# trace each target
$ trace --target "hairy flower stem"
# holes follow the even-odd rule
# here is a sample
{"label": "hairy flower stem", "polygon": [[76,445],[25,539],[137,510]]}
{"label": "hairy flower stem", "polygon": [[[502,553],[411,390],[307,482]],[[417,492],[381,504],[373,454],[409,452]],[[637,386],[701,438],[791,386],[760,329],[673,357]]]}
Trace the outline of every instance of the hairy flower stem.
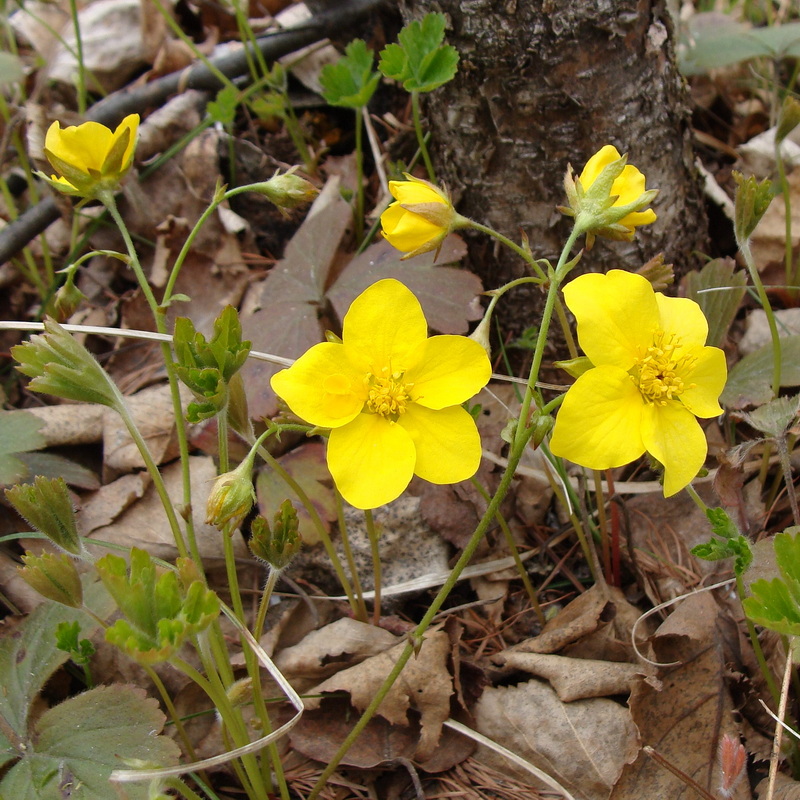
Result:
{"label": "hairy flower stem", "polygon": [[428,180],[433,183],[436,181],[435,172],[430,157],[422,130],[420,106],[419,96],[419,92],[413,91],[411,93],[413,122],[418,143],[425,165],[428,176]]}
{"label": "hairy flower stem", "polygon": [[356,211],[355,215],[356,235],[356,242],[360,243],[363,239],[364,233],[364,186],[363,163],[363,138],[364,116],[364,107],[359,107],[355,109],[355,147],[356,169]]}
{"label": "hairy flower stem", "polygon": [[349,539],[348,530],[344,514],[343,498],[334,485],[337,513],[337,522],[343,548],[353,584],[356,599],[358,606],[358,610],[355,614],[356,619],[363,622],[367,622],[368,618],[368,614],[364,598],[363,591],[360,579],[353,555]]}
{"label": "hairy flower stem", "polygon": [[269,608],[272,595],[282,570],[269,566],[267,580],[264,587],[260,601],[256,619],[253,629],[253,636],[258,642],[263,632],[263,628],[267,612]]}
{"label": "hairy flower stem", "polygon": [[382,576],[379,540],[380,536],[379,532],[376,528],[371,508],[364,511],[367,535],[369,539],[373,564],[374,588],[373,613],[373,625],[378,626],[380,622],[381,610],[381,588]]}
{"label": "hairy flower stem", "polygon": [[748,239],[737,243],[744,259],[754,286],[758,294],[759,300],[766,315],[772,341],[773,359],[773,372],[772,387],[773,397],[777,397],[779,393],[781,384],[781,344],[775,316],[753,258]]}
{"label": "hairy flower stem", "polygon": [[[498,512],[496,520],[504,535],[508,547],[514,561],[521,580],[540,623],[544,625],[546,621],[539,602],[537,593],[531,582],[530,578],[520,557],[518,548],[505,518],[502,513]],[[474,476],[469,481],[487,503],[491,500],[490,494]]]}

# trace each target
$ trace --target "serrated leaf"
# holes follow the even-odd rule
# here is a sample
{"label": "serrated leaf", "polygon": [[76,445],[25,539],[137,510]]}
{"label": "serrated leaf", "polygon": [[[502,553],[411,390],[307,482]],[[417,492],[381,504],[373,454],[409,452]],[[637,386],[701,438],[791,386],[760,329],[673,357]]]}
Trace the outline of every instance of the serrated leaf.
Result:
{"label": "serrated leaf", "polygon": [[708,322],[709,330],[706,345],[721,347],[744,295],[746,290],[747,276],[745,270],[735,271],[735,262],[731,259],[716,259],[707,263],[702,270],[690,272],[687,276],[687,296],[699,304]]}
{"label": "serrated leaf", "polygon": [[430,327],[442,333],[463,334],[467,332],[470,320],[480,319],[483,312],[478,299],[483,289],[480,279],[469,271],[441,265],[455,263],[466,255],[466,247],[460,237],[454,234],[445,239],[437,260],[433,252],[400,261],[402,254],[384,240],[374,244],[350,262],[328,292],[328,297],[340,320],[356,297],[376,281],[386,278],[394,278],[400,281],[414,293],[420,302]]}
{"label": "serrated leaf", "polygon": [[[58,625],[63,622],[78,621],[84,634],[89,635],[98,627],[98,623],[85,612],[46,601],[20,622],[8,620],[0,631],[0,682],[4,690],[0,693],[0,714],[19,738],[24,741],[28,735],[28,718],[31,705],[53,673],[67,660],[68,655],[56,648],[56,637]],[[113,609],[113,604],[107,594],[99,584],[84,586],[86,604],[101,617],[107,616]],[[0,732],[0,766],[16,758],[18,753]],[[7,796],[0,790],[0,797]]]}
{"label": "serrated leaf", "polygon": [[456,72],[459,56],[456,50],[451,45],[442,46],[446,21],[444,15],[439,13],[429,13],[420,21],[413,21],[404,27],[398,36],[399,44],[390,44],[382,51],[379,69],[384,75],[400,82],[407,91],[422,92],[429,92],[452,79]]}
{"label": "serrated leaf", "polygon": [[[180,752],[175,742],[161,734],[165,718],[154,698],[148,698],[142,688],[126,685],[101,686],[69,699],[43,713],[37,722],[25,756],[9,770],[0,783],[0,795],[17,800],[93,800],[116,796],[108,777],[114,769],[126,768],[135,763],[144,763],[151,767],[165,767],[177,764]],[[126,785],[125,791],[130,800],[145,800],[150,796],[147,782]]]}
{"label": "serrated leaf", "polygon": [[716,535],[728,539],[736,538],[740,533],[739,529],[725,510],[721,508],[707,508],[705,513],[712,527],[712,532]]}
{"label": "serrated leaf", "polygon": [[743,416],[752,427],[769,437],[776,438],[783,436],[797,417],[800,406],[800,396],[794,397],[779,397]]}
{"label": "serrated leaf", "polygon": [[237,107],[240,99],[239,93],[234,86],[230,85],[223,88],[217,93],[215,100],[208,103],[207,108],[207,112],[214,121],[220,123],[225,126],[229,126],[233,124]]}
{"label": "serrated leaf", "polygon": [[[773,357],[771,343],[747,355],[730,370],[726,386],[720,398],[722,405],[732,409],[739,409],[754,405],[761,405],[773,399],[771,386],[773,366]],[[781,337],[781,386],[800,386],[800,335]]]}
{"label": "serrated leaf", "polygon": [[373,59],[373,51],[367,48],[366,43],[358,38],[347,45],[344,57],[334,64],[325,65],[320,74],[320,83],[323,89],[323,96],[328,103],[335,106],[358,108],[366,106],[374,93],[380,79],[380,73],[372,71]]}
{"label": "serrated leaf", "polygon": [[[335,497],[332,486],[332,480],[326,464],[324,446],[315,442],[302,445],[278,459],[280,464],[308,495],[327,530],[337,515]],[[296,495],[278,475],[268,467],[264,467],[259,473],[256,482],[256,489],[260,513],[269,520],[279,513],[284,500],[289,499],[297,512],[300,535],[305,545],[313,545],[320,541],[320,536],[307,511]]]}
{"label": "serrated leaf", "polygon": [[756,581],[751,584],[752,595],[743,601],[743,607],[748,617],[758,624],[782,634],[794,636],[800,635],[800,610],[792,600],[787,585],[781,580],[776,578],[771,581],[761,580]]}

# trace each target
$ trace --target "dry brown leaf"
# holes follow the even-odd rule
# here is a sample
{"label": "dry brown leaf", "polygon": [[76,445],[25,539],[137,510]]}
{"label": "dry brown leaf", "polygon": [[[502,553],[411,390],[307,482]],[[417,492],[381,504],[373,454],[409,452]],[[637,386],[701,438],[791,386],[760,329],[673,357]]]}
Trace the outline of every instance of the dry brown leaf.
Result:
{"label": "dry brown leaf", "polygon": [[[525,759],[555,779],[580,800],[605,800],[625,764],[635,757],[638,747],[636,728],[626,708],[608,699],[596,698],[563,704],[548,684],[534,680],[515,686],[486,689],[474,710],[477,731]],[[531,775],[488,748],[482,745],[475,753],[476,759],[496,769],[528,779],[536,786],[541,786]],[[661,795],[644,793],[640,797],[662,797]]]}
{"label": "dry brown leaf", "polygon": [[104,420],[107,409],[100,405],[85,403],[74,403],[49,406],[34,407],[23,411],[11,411],[7,414],[33,414],[44,422],[38,433],[45,439],[46,446],[58,446],[96,443],[102,440]]}
{"label": "dry brown leaf", "polygon": [[77,513],[78,527],[82,535],[89,536],[95,530],[112,524],[116,518],[135,502],[142,497],[150,481],[149,474],[145,471],[121,476],[116,480],[101,487],[97,491],[85,496]]}
{"label": "dry brown leaf", "polygon": [[[156,463],[161,464],[178,456],[177,438],[175,434],[175,419],[169,386],[165,384],[146,389],[126,399],[126,404]],[[133,471],[145,466],[143,459],[120,416],[115,413],[105,414],[103,430],[104,456],[104,474]],[[184,388],[181,393],[185,403],[189,401],[191,394]]]}
{"label": "dry brown leaf", "polygon": [[[654,657],[663,662],[679,660],[681,664],[664,672],[661,692],[642,682],[634,687],[630,701],[631,713],[640,733],[642,744],[650,746],[712,794],[716,794],[721,781],[717,754],[722,737],[726,732],[738,740],[739,732],[733,719],[734,709],[725,683],[726,665],[717,630],[718,607],[709,593],[691,595],[681,603],[653,636]],[[693,800],[697,795],[676,777],[645,754],[641,752],[635,763],[626,767],[611,796],[611,800],[640,800],[643,796]],[[745,800],[751,796],[746,781],[739,784],[733,795],[734,800]]]}
{"label": "dry brown leaf", "polygon": [[[448,670],[450,644],[448,635],[440,630],[427,634],[417,655],[411,658],[379,707],[376,713],[394,725],[408,725],[408,710],[413,709],[420,714],[421,735],[415,751],[415,759],[422,760],[428,758],[437,746],[441,736],[443,723],[450,715],[450,698],[453,693],[453,682]],[[342,671],[315,687],[311,693],[318,694],[345,691],[350,694],[352,704],[361,712],[367,707],[395,664],[406,645],[402,643],[389,650],[372,657],[360,664]],[[312,709],[320,707],[320,698],[312,698],[306,701],[306,707]]]}
{"label": "dry brown leaf", "polygon": [[641,667],[627,663],[574,658],[547,654],[510,652],[500,654],[493,659],[509,667],[528,672],[549,681],[561,701],[566,703],[585,698],[628,694],[633,684],[641,679],[644,673]]}
{"label": "dry brown leaf", "polygon": [[[776,777],[775,790],[772,796],[773,800],[800,800],[800,782],[794,780],[784,774],[778,773]],[[769,779],[765,777],[756,787],[756,796],[761,800],[767,797]]]}
{"label": "dry brown leaf", "polygon": [[275,664],[298,691],[304,691],[320,681],[367,658],[383,652],[397,644],[397,637],[381,628],[349,618],[342,618],[305,636],[297,645],[283,649],[275,658]]}

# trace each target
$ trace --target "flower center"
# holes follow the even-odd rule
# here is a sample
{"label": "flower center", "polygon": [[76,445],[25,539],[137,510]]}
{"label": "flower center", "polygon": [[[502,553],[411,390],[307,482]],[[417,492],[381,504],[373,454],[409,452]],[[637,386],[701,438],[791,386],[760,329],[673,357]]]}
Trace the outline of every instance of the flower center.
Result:
{"label": "flower center", "polygon": [[[369,387],[366,408],[371,412],[388,418],[393,421],[405,412],[410,399],[408,392],[409,386],[402,382],[402,373],[395,373],[389,376],[379,377],[369,374],[367,381]],[[383,372],[389,372],[386,368]]]}
{"label": "flower center", "polygon": [[653,343],[631,371],[631,377],[646,400],[655,404],[664,405],[680,396],[686,388],[691,388],[694,384],[685,385],[683,378],[695,365],[696,357],[689,354],[676,355],[676,351],[680,346],[680,339],[673,334],[667,335],[664,331],[658,330],[654,334]]}

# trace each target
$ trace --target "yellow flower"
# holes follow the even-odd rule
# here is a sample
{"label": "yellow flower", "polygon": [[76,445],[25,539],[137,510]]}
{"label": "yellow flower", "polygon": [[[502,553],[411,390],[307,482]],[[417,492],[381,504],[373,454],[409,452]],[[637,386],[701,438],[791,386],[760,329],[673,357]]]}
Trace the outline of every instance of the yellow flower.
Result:
{"label": "yellow flower", "polygon": [[136,145],[139,120],[139,114],[133,114],[126,117],[114,131],[99,123],[92,121],[62,129],[56,120],[48,129],[45,140],[44,153],[57,173],[47,180],[60,191],[66,194],[90,198],[97,197],[104,192],[115,191],[119,183],[131,166]]}
{"label": "yellow flower", "polygon": [[645,176],[635,167],[626,163],[626,157],[621,156],[615,147],[607,144],[589,159],[580,175],[576,180],[570,167],[565,177],[565,187],[569,202],[569,208],[560,208],[563,212],[575,217],[577,226],[589,234],[587,243],[590,247],[594,237],[598,235],[615,240],[628,240],[632,238],[636,227],[653,223],[657,218],[652,209],[646,208],[657,194],[657,190],[646,190]]}
{"label": "yellow flower", "polygon": [[705,346],[709,326],[700,308],[693,300],[667,297],[654,291],[650,283],[640,275],[614,269],[606,274],[589,274],[578,277],[564,288],[565,301],[577,320],[579,342],[594,367],[583,373],[568,391],[557,417],[551,444],[551,452],[588,468],[602,470],[630,463],[647,451],[664,466],[664,494],[669,497],[687,485],[697,474],[706,459],[707,445],[705,435],[695,417],[710,418],[723,413],[717,401],[728,377],[724,353],[718,348]]}
{"label": "yellow flower", "polygon": [[396,200],[381,214],[381,223],[385,237],[393,247],[407,254],[404,258],[439,249],[446,236],[456,227],[457,221],[461,219],[456,213],[448,196],[440,189],[428,182],[404,173],[407,181],[389,181],[389,188],[392,195]]}
{"label": "yellow flower", "polygon": [[398,498],[415,474],[435,484],[455,483],[470,478],[478,468],[481,455],[481,442],[474,420],[461,405],[488,382],[492,368],[481,345],[464,336],[444,335],[427,338],[427,324],[419,301],[403,284],[391,278],[375,283],[355,299],[344,319],[342,341],[316,344],[291,366],[272,377],[271,386],[297,415],[313,425],[331,429],[327,451],[328,466],[339,491],[348,502],[359,509],[373,508]]}

